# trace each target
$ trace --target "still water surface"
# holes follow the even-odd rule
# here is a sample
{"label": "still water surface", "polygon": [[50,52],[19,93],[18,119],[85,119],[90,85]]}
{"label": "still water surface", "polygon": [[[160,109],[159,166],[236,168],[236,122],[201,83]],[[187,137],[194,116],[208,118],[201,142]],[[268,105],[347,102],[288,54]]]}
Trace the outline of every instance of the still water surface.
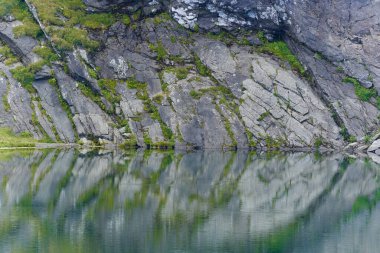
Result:
{"label": "still water surface", "polygon": [[299,153],[293,154],[259,155],[252,152],[200,152],[188,153],[139,151],[126,153],[100,151],[84,153],[73,150],[55,150],[49,151],[0,152],[0,252],[145,252],[170,253],[195,252],[199,253],[222,252],[332,252],[379,252],[380,248],[380,167],[367,160],[353,159],[337,154],[325,156]]}

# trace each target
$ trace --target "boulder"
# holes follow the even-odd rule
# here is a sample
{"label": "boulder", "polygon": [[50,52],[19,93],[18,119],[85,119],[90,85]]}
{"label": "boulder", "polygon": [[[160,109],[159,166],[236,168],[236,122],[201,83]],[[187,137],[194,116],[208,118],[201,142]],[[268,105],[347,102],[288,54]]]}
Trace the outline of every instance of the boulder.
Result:
{"label": "boulder", "polygon": [[370,152],[376,152],[376,150],[380,149],[380,139],[375,141],[370,145],[370,146],[367,151]]}

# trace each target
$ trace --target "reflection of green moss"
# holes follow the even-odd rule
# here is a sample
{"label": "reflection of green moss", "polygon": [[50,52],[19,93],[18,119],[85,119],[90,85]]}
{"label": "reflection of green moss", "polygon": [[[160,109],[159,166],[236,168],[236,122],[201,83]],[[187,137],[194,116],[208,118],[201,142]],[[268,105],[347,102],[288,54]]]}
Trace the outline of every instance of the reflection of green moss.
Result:
{"label": "reflection of green moss", "polygon": [[86,204],[99,195],[100,189],[99,185],[96,185],[94,186],[80,195],[78,198],[77,203],[79,205],[84,205]]}
{"label": "reflection of green moss", "polygon": [[72,176],[72,174],[76,161],[77,163],[78,154],[75,150],[75,154],[68,169],[65,174],[59,181],[54,193],[54,194],[49,203],[49,207],[51,208],[54,207],[59,198],[60,195],[64,189],[68,184]]}
{"label": "reflection of green moss", "polygon": [[355,201],[353,205],[352,210],[355,213],[357,213],[365,209],[369,209],[371,205],[369,198],[365,196],[359,196]]}
{"label": "reflection of green moss", "polygon": [[376,206],[380,200],[380,188],[378,188],[373,194],[366,196],[358,196],[353,204],[352,209],[352,213],[354,214],[359,213],[366,210],[370,210]]}

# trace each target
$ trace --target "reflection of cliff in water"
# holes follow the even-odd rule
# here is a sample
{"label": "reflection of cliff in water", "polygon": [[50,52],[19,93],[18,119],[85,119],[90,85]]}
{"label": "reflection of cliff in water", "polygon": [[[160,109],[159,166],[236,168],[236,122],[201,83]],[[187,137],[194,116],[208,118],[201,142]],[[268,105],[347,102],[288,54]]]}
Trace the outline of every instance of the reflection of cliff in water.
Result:
{"label": "reflection of cliff in water", "polygon": [[[5,251],[10,248],[52,250],[63,247],[69,251],[84,252],[134,252],[167,252],[185,250],[189,252],[217,251],[222,252],[301,252],[306,248],[320,252],[335,245],[337,240],[349,243],[343,229],[352,227],[352,223],[365,219],[372,220],[379,216],[376,208],[379,171],[370,161],[348,159],[338,154],[321,158],[311,154],[281,154],[270,156],[261,156],[247,152],[210,152],[178,153],[145,151],[125,154],[116,152],[96,152],[81,154],[74,150],[57,150],[50,152],[37,152],[9,155],[1,162],[0,178],[1,182],[0,250]],[[361,224],[361,234],[372,233],[379,230],[372,223],[367,225]],[[324,236],[337,232],[337,237]],[[373,245],[379,244],[374,240]]]}

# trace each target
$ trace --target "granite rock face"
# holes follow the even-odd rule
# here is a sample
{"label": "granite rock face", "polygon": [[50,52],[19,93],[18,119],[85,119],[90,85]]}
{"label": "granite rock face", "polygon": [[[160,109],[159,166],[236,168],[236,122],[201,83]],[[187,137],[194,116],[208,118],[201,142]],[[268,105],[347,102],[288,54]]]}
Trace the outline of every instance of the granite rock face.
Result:
{"label": "granite rock face", "polygon": [[[28,0],[29,7],[45,35],[36,39],[26,36],[16,37],[13,30],[22,23],[14,18],[2,18],[0,22],[0,40],[17,56],[18,61],[11,64],[0,63],[1,74],[0,91],[4,103],[0,106],[1,127],[11,127],[17,133],[29,130],[35,138],[72,143],[81,140],[112,144],[127,143],[140,146],[173,146],[188,148],[280,148],[310,148],[321,145],[327,148],[340,148],[354,139],[361,141],[379,129],[379,113],[376,103],[377,95],[364,101],[357,96],[359,87],[375,92],[380,90],[380,59],[377,51],[380,41],[379,15],[380,5],[378,1],[300,1],[282,0],[260,1],[253,0],[219,1],[199,0],[145,1],[106,0],[100,1],[84,0],[88,12],[118,12],[129,15],[138,12],[141,17],[133,19],[133,26],[117,21],[104,31],[88,30],[89,37],[99,42],[100,48],[92,51],[79,47],[62,54],[59,61],[44,65],[34,76],[33,92],[13,77],[12,73],[15,68],[41,62],[35,49],[51,44],[55,50],[55,45],[39,16],[38,10]],[[301,75],[285,61],[259,50],[264,38],[269,41],[284,39],[306,70],[308,75]],[[358,81],[357,86],[341,81],[348,76]],[[172,18],[159,14],[167,11]]]}

